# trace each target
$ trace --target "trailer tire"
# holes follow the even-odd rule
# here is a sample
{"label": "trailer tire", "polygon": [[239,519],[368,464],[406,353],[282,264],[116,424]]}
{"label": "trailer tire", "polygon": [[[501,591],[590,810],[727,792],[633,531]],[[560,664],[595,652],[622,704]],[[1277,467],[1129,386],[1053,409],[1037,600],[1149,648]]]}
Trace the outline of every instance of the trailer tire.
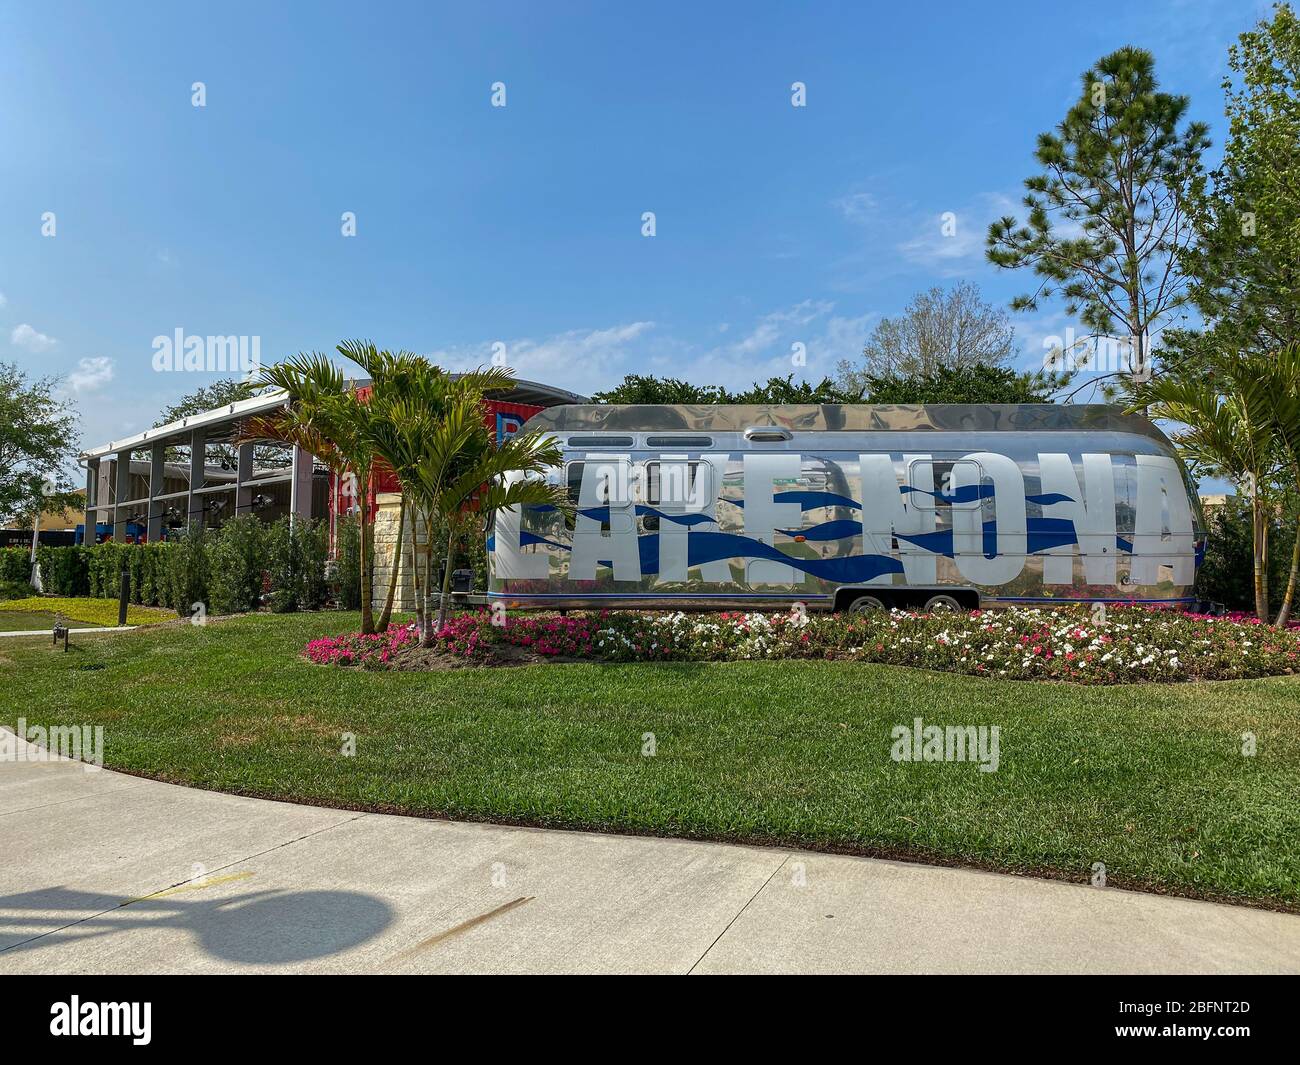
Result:
{"label": "trailer tire", "polygon": [[861,595],[852,600],[848,608],[849,612],[857,614],[873,612],[886,609],[886,605],[881,598],[871,595]]}
{"label": "trailer tire", "polygon": [[946,612],[965,612],[966,608],[953,596],[944,594],[931,596],[923,606],[923,613]]}

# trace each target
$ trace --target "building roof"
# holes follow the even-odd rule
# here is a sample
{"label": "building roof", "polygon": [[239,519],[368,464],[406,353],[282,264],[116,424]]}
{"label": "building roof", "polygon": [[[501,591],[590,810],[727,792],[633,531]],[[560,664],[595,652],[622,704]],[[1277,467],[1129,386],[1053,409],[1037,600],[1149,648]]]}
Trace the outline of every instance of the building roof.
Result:
{"label": "building roof", "polygon": [[[161,426],[84,450],[79,454],[82,460],[96,459],[162,442],[177,445],[185,445],[192,430],[202,427],[230,426],[245,418],[264,413],[285,405],[289,399],[283,390],[273,389],[249,399],[232,403]],[[562,404],[586,403],[586,397],[546,384],[516,379],[511,389],[492,393],[491,398],[504,402],[546,407]],[[351,382],[359,387],[369,385],[368,378]]]}

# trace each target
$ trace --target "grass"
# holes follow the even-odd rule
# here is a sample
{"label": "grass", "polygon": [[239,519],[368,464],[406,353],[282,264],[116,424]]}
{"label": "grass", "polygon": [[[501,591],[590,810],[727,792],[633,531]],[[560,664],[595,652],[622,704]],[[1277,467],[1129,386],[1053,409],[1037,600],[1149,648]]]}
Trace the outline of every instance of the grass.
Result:
{"label": "grass", "polygon": [[[26,615],[48,614],[48,623],[41,625],[13,624],[12,630],[28,628],[52,628],[55,614],[61,614],[71,622],[100,626],[117,626],[119,616],[119,601],[114,599],[30,596],[24,598],[0,601],[0,631],[8,630],[11,619],[5,616],[11,613]],[[177,618],[175,612],[167,609],[128,604],[127,625],[148,625]]]}
{"label": "grass", "polygon": [[34,633],[42,633],[48,636],[53,628],[55,621],[55,614],[48,611],[32,611],[4,610],[0,613],[0,631],[11,632],[30,631]]}
{"label": "grass", "polygon": [[[426,815],[814,847],[1087,880],[1096,862],[1106,864],[1108,884],[1300,910],[1300,677],[1178,685],[1095,687],[1002,681],[855,663],[763,662],[535,666],[418,673],[356,671],[310,665],[297,656],[307,639],[356,629],[356,614],[257,616],[82,639],[70,655],[41,646],[0,647],[0,723],[104,724],[108,766],[207,788],[298,801]],[[970,763],[896,763],[889,758],[891,729],[918,716],[932,724],[1000,726],[1000,769],[986,774]],[[356,734],[356,757],[340,756],[344,732]],[[1255,736],[1256,755],[1241,754],[1246,732]],[[655,756],[641,754],[646,733],[654,734]]]}

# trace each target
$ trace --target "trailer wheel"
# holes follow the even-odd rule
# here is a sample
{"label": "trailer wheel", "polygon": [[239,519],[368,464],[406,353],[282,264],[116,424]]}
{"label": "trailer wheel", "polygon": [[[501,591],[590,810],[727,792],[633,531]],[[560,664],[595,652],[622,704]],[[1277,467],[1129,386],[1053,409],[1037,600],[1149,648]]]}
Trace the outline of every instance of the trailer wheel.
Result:
{"label": "trailer wheel", "polygon": [[923,612],[927,613],[942,612],[961,612],[965,609],[959,601],[952,596],[943,594],[933,596],[926,601],[923,607]]}
{"label": "trailer wheel", "polygon": [[867,613],[886,609],[885,604],[880,598],[870,595],[863,595],[854,599],[849,606],[849,613]]}

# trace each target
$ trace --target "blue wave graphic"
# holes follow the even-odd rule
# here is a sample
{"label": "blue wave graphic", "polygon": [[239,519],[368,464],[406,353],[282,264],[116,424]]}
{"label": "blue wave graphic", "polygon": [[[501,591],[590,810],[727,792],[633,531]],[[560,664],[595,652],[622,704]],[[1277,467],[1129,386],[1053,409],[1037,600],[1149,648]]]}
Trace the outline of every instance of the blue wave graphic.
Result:
{"label": "blue wave graphic", "polygon": [[[550,540],[525,530],[520,532],[519,542],[521,547],[528,546],[534,544],[543,544],[565,550],[572,550],[571,546]],[[490,545],[489,550],[494,549]]]}
{"label": "blue wave graphic", "polygon": [[805,529],[777,530],[785,535],[792,537],[801,536],[806,540],[816,542],[830,541],[852,537],[861,533],[862,525],[860,521],[852,519],[840,519],[827,522]]}
{"label": "blue wave graphic", "polygon": [[994,486],[982,483],[975,485],[965,485],[948,490],[931,491],[907,485],[900,486],[900,493],[920,493],[952,504],[973,502],[981,499],[994,497]]}
{"label": "blue wave graphic", "polygon": [[[774,503],[799,504],[802,512],[823,507],[840,506],[861,510],[861,503],[838,493],[802,490],[793,490],[773,494]],[[745,500],[720,497],[720,501],[729,503],[743,509]]]}
{"label": "blue wave graphic", "polygon": [[[823,580],[841,583],[864,582],[886,573],[902,572],[901,563],[888,556],[871,554],[831,559],[803,559],[788,555],[777,548],[740,535],[710,532],[696,532],[688,540],[688,566],[693,567],[710,562],[742,558],[767,559],[789,565],[798,570]],[[642,574],[656,574],[659,570],[659,538],[657,534],[639,538]]]}

